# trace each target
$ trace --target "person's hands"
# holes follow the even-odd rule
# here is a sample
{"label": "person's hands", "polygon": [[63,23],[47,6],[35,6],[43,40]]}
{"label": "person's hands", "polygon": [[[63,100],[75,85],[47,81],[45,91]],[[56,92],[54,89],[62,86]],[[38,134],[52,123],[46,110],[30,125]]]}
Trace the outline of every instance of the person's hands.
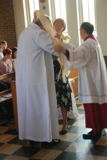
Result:
{"label": "person's hands", "polygon": [[60,39],[60,34],[59,33],[55,33],[57,34],[53,37],[59,39]]}
{"label": "person's hands", "polygon": [[54,39],[54,50],[60,53],[65,53],[66,51],[66,50],[60,41],[58,41]]}

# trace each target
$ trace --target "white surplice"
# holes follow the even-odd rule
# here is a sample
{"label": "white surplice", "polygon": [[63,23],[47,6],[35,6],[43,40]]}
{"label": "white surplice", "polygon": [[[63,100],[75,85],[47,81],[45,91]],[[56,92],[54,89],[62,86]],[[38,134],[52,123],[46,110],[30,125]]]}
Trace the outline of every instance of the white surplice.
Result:
{"label": "white surplice", "polygon": [[28,139],[30,140],[44,142],[42,141],[51,142],[53,138],[54,139],[59,139],[58,117],[57,107],[55,87],[54,76],[54,69],[53,65],[52,54],[58,56],[58,54],[54,51],[53,47],[53,43],[50,37],[45,31],[40,29],[37,25],[32,23],[32,24],[22,32],[20,36],[18,41],[18,45],[17,58],[15,63],[16,71],[16,86],[17,92],[18,114],[18,119],[19,135],[19,139],[23,140],[24,139]]}
{"label": "white surplice", "polygon": [[66,67],[70,70],[78,68],[79,69],[79,73],[78,80],[79,81],[78,96],[79,100],[84,103],[97,103],[101,104],[103,103],[107,103],[107,74],[106,67],[103,55],[100,44],[91,38],[89,38],[85,41],[84,41],[82,45],[76,49],[75,50],[71,50],[68,48],[70,55],[70,60],[65,62],[67,64]]}

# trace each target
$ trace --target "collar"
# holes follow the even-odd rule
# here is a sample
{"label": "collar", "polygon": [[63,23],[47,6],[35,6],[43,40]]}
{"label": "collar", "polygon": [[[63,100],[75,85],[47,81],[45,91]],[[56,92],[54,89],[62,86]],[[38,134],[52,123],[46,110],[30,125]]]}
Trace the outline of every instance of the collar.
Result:
{"label": "collar", "polygon": [[85,41],[89,38],[91,38],[97,42],[98,44],[98,40],[92,35],[87,36],[84,40]]}

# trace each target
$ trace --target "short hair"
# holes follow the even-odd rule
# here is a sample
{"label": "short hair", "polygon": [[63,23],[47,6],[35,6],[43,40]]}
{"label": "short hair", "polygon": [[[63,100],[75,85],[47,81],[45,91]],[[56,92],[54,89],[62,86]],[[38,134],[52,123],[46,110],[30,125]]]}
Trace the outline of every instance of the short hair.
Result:
{"label": "short hair", "polygon": [[80,28],[85,30],[86,32],[87,33],[91,35],[93,33],[94,29],[94,27],[91,23],[87,22],[83,22],[80,27]]}
{"label": "short hair", "polygon": [[[40,20],[39,19],[38,17],[35,22],[33,22],[39,26],[43,26]],[[48,15],[44,15],[49,21],[51,23],[50,17]]]}
{"label": "short hair", "polygon": [[66,27],[66,23],[65,22],[62,18],[59,18],[55,19],[55,21],[53,23],[54,26],[56,22],[57,22],[61,23],[64,28],[63,31],[65,31]]}
{"label": "short hair", "polygon": [[1,42],[0,40],[0,45],[2,44],[6,44],[8,43],[4,40],[2,40]]}
{"label": "short hair", "polygon": [[5,48],[7,49],[3,50],[3,55],[6,56],[4,55],[8,55],[12,54],[12,50],[9,48]]}

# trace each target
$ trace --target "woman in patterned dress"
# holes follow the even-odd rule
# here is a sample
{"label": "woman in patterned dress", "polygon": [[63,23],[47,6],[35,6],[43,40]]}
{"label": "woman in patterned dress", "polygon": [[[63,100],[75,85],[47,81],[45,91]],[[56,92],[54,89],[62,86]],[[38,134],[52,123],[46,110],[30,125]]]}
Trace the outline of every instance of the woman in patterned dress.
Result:
{"label": "woman in patterned dress", "polygon": [[[54,67],[55,81],[56,94],[57,100],[57,106],[61,108],[61,110],[63,118],[63,122],[62,131],[61,130],[60,134],[64,134],[68,132],[67,121],[67,111],[68,111],[73,108],[72,107],[71,93],[72,91],[70,86],[68,80],[67,76],[65,76],[66,80],[66,83],[63,82],[61,67],[60,63],[58,59],[59,58],[55,59],[53,58]],[[60,18],[59,18],[54,21],[53,26],[59,35],[60,39],[61,38],[62,32],[65,30],[66,26],[64,20]]]}

